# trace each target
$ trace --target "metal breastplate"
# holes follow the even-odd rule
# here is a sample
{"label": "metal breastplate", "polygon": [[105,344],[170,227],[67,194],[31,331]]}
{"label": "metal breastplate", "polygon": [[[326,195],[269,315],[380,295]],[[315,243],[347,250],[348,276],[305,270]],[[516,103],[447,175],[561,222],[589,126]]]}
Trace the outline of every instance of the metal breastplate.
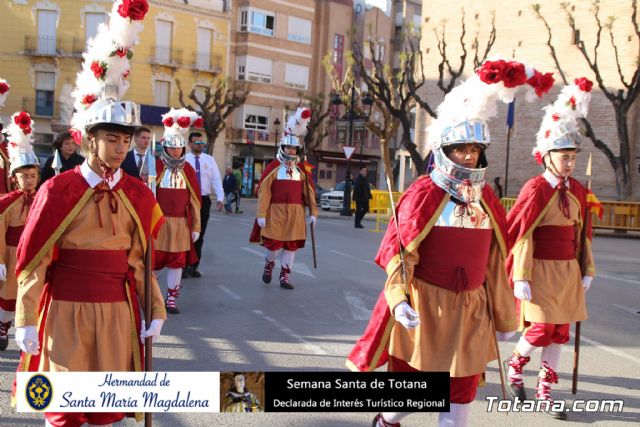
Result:
{"label": "metal breastplate", "polygon": [[282,165],[278,168],[277,175],[277,180],[284,180],[301,181],[301,173],[298,167],[295,165],[289,168]]}
{"label": "metal breastplate", "polygon": [[158,188],[175,189],[183,189],[187,188],[186,182],[183,175],[180,170],[174,172],[168,168],[164,173],[161,181]]}

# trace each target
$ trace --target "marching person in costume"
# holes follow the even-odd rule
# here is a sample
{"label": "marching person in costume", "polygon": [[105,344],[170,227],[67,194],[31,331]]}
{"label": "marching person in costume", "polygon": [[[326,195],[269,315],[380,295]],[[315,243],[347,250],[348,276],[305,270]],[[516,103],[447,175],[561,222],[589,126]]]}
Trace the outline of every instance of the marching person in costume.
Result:
{"label": "marching person in costume", "polygon": [[289,276],[294,263],[295,251],[304,247],[306,238],[305,205],[309,208],[309,222],[314,228],[318,214],[312,177],[298,157],[301,146],[300,140],[306,131],[306,127],[311,112],[305,108],[298,108],[296,114],[289,119],[285,133],[281,139],[276,161],[269,163],[262,175],[257,189],[258,203],[257,218],[252,230],[250,242],[259,243],[266,248],[265,263],[262,279],[268,285],[272,279],[272,273],[279,250],[280,252],[280,286],[285,289],[294,289]]}
{"label": "marching person in costume", "polygon": [[[23,352],[18,370],[24,371],[142,371],[142,348],[145,337],[159,337],[166,314],[160,289],[153,278],[150,286],[152,321],[146,326],[140,316],[145,304],[145,253],[151,249],[147,244],[164,220],[162,213],[150,190],[140,180],[128,176],[119,168],[130,146],[132,134],[139,123],[139,106],[131,102],[117,100],[126,90],[123,73],[130,66],[126,55],[109,54],[114,49],[128,49],[135,44],[142,25],[130,17],[125,2],[115,1],[108,25],[102,25],[84,56],[83,70],[79,73],[74,94],[76,112],[72,118],[73,134],[87,160],[82,165],[48,180],[37,192],[17,250],[18,291],[16,305],[16,342]],[[45,413],[47,426],[107,425],[125,418],[123,413]]]}
{"label": "marching person in costume", "polygon": [[[0,195],[12,191],[9,174],[10,168],[10,162],[7,150],[7,142],[4,137],[3,130],[4,125],[0,121]],[[7,80],[0,78],[0,108],[4,107],[4,104],[10,90],[10,86]]]}
{"label": "marching person in costume", "polygon": [[0,197],[0,351],[4,351],[8,345],[8,332],[14,316],[17,290],[17,279],[15,274],[16,260],[16,249],[30,209],[39,179],[39,161],[33,150],[32,144],[33,134],[33,122],[27,112],[21,112],[13,115],[8,130],[8,149],[11,160],[10,167],[11,178],[18,189]]}
{"label": "marching person in costume", "polygon": [[197,113],[184,109],[171,109],[168,113],[162,116],[165,129],[162,145],[161,159],[156,159],[156,167],[158,175],[156,197],[167,219],[154,243],[155,256],[154,270],[167,269],[167,289],[166,306],[167,312],[174,314],[180,313],[176,304],[181,286],[182,269],[187,265],[195,264],[198,260],[194,245],[200,234],[200,218],[201,194],[195,169],[185,160],[186,150],[186,137],[190,128],[198,119]]}
{"label": "marching person in costume", "polygon": [[[384,289],[373,312],[367,329],[348,357],[347,365],[351,370],[370,371],[388,362],[388,371],[448,371],[450,375],[450,412],[439,414],[439,426],[467,426],[470,422],[470,403],[475,399],[477,387],[488,363],[497,359],[496,331],[503,340],[516,330],[516,311],[504,264],[507,254],[505,212],[485,179],[487,163],[485,154],[490,142],[487,120],[496,114],[497,100],[512,101],[518,87],[528,81],[524,65],[516,62],[488,61],[475,74],[447,95],[438,109],[438,117],[428,130],[435,166],[430,175],[418,178],[406,191],[397,205],[397,221],[392,218],[375,260],[388,274]],[[407,413],[386,412],[376,415],[373,426],[398,426]],[[540,73],[529,69],[530,78]]]}
{"label": "marching person in costume", "polygon": [[[591,95],[592,82],[580,77],[574,84],[564,87],[556,101],[548,106],[533,151],[534,156],[545,169],[542,174],[531,179],[523,187],[516,202],[508,214],[509,240],[513,246],[509,261],[509,270],[516,298],[520,301],[520,315],[525,329],[511,357],[505,363],[508,367],[509,392],[522,400],[527,398],[523,382],[523,368],[530,360],[530,356],[537,347],[542,347],[540,370],[534,398],[552,402],[550,395],[552,384],[557,383],[557,369],[563,344],[569,341],[569,323],[587,319],[585,295],[595,274],[595,269],[591,247],[591,230],[587,230],[587,239],[584,243],[586,262],[585,271],[581,274],[578,249],[582,243],[578,241],[584,220],[587,191],[579,182],[571,177],[576,165],[576,156],[580,142],[577,120],[586,116]],[[562,419],[566,418],[566,413],[548,410],[549,414]]]}

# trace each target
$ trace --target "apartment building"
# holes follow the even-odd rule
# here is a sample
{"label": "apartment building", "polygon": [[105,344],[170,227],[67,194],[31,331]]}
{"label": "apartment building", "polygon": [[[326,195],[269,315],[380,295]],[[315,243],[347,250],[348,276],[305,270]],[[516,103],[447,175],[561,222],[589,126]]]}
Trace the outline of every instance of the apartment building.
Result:
{"label": "apartment building", "polygon": [[[56,133],[68,129],[73,109],[71,95],[87,41],[96,34],[98,25],[107,19],[113,3],[108,1],[45,0],[5,0],[0,5],[0,14],[3,18],[3,24],[0,28],[0,48],[1,76],[11,83],[11,91],[1,114],[4,118],[21,109],[31,113],[35,122],[36,151],[43,156],[51,155],[51,143]],[[152,127],[157,138],[161,138],[163,129],[159,117],[172,106],[179,107],[177,81],[181,81],[183,89],[190,90],[194,86],[199,93],[215,78],[226,75],[230,30],[229,2],[224,0],[190,0],[187,5],[183,0],[150,0],[150,9],[143,22],[144,28],[140,35],[140,44],[134,47],[129,89],[126,98],[141,104],[141,116],[143,124]]]}

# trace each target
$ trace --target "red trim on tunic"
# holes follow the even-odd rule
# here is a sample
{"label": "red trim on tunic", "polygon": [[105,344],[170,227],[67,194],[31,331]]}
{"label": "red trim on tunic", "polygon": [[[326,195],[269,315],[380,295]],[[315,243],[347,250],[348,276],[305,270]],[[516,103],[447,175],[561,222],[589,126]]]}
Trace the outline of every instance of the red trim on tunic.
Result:
{"label": "red trim on tunic", "polygon": [[[52,299],[64,301],[102,303],[110,303],[127,301],[125,286],[126,276],[129,269],[127,250],[94,250],[60,249],[58,259],[51,270]],[[82,282],[82,286],[77,285]]]}
{"label": "red trim on tunic", "polygon": [[303,181],[296,181],[275,179],[272,183],[271,188],[271,195],[270,204],[292,204],[303,205]]}
{"label": "red trim on tunic", "polygon": [[276,250],[282,249],[290,251],[295,251],[304,247],[305,245],[305,240],[285,241],[281,241],[263,237],[262,245],[269,250],[274,251],[278,251]]}
{"label": "red trim on tunic", "polygon": [[556,324],[533,322],[527,322],[529,326],[525,329],[524,334],[525,339],[532,345],[538,347],[544,347],[548,346],[552,343],[563,344],[569,341],[570,337],[570,324]]}
{"label": "red trim on tunic", "polygon": [[414,275],[436,286],[458,292],[472,290],[482,286],[485,280],[492,236],[492,229],[470,229],[445,226],[435,226],[429,233],[419,246],[418,251],[421,260],[414,270]]}
{"label": "red trim on tunic", "polygon": [[[475,398],[477,393],[477,389],[481,378],[481,374],[475,374],[475,375],[463,377],[450,377],[450,403],[463,404],[471,403]],[[420,372],[420,371],[412,367],[405,361],[390,355],[388,370],[391,372]]]}
{"label": "red trim on tunic", "polygon": [[8,246],[17,247],[21,236],[23,232],[25,227],[24,226],[8,226],[5,237],[6,245]]}
{"label": "red trim on tunic", "polygon": [[[9,193],[0,195],[0,214],[4,214],[7,208],[10,206],[19,198],[24,194],[21,190],[16,190]],[[0,184],[1,187],[1,181]]]}
{"label": "red trim on tunic", "polygon": [[170,252],[155,250],[154,255],[153,270],[160,270],[164,268],[184,268],[187,263],[187,251],[179,252]]}
{"label": "red trim on tunic", "polygon": [[547,225],[538,227],[533,231],[533,238],[535,242],[533,258],[537,259],[550,260],[571,260],[576,258],[577,247],[576,234],[576,228],[570,225],[566,226]]}
{"label": "red trim on tunic", "polygon": [[158,202],[163,212],[166,217],[178,217],[185,218],[190,210],[190,193],[188,189],[178,189],[158,188],[156,194]]}

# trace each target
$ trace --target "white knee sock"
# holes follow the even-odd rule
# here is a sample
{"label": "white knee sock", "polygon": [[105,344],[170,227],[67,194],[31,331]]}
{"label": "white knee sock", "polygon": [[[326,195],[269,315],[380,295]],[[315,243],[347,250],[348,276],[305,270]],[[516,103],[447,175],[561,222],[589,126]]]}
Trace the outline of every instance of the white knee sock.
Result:
{"label": "white knee sock", "polygon": [[541,366],[543,361],[546,361],[551,368],[556,372],[558,366],[562,350],[562,344],[553,343],[548,346],[543,348],[541,356]]}
{"label": "white knee sock", "polygon": [[266,249],[265,259],[269,261],[270,262],[274,262],[277,256],[277,252],[279,251],[273,251]]}
{"label": "white knee sock", "polygon": [[524,336],[525,335],[522,335],[516,346],[515,351],[519,354],[524,357],[530,356],[530,355],[536,347],[529,343]]}
{"label": "white knee sock", "polygon": [[450,403],[450,412],[447,413],[445,412],[440,413],[438,423],[438,427],[465,427],[469,426],[470,422],[470,416],[471,404],[464,404]]}
{"label": "white knee sock", "polygon": [[167,287],[170,289],[175,289],[180,283],[182,273],[182,269],[180,268],[167,268]]}
{"label": "white knee sock", "polygon": [[409,412],[382,412],[382,418],[388,423],[397,423],[399,422],[408,415],[411,413]]}
{"label": "white knee sock", "polygon": [[285,267],[291,270],[293,266],[294,262],[295,255],[295,251],[293,251],[283,250],[281,256],[281,267],[285,268]]}
{"label": "white knee sock", "polygon": [[3,323],[13,320],[15,312],[13,311],[6,311],[0,308],[0,322],[4,322]]}

